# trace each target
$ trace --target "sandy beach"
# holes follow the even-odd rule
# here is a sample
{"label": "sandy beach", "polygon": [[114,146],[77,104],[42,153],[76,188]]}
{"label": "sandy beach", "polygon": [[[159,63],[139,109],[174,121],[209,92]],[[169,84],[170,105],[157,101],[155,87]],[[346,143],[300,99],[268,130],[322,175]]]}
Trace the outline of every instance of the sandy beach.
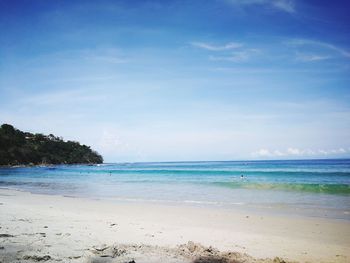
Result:
{"label": "sandy beach", "polygon": [[47,195],[40,195],[17,191],[0,189],[0,262],[34,262],[39,261],[58,262],[217,262],[349,262],[350,230],[350,223],[345,221],[315,218],[285,217],[274,215],[262,215],[233,210],[152,204],[129,203],[113,203],[105,201]]}

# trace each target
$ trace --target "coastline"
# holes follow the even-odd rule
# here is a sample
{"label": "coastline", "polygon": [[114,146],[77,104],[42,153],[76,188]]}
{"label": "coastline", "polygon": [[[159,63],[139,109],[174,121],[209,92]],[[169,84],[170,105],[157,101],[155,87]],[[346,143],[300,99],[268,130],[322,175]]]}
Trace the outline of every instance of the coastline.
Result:
{"label": "coastline", "polygon": [[95,166],[103,164],[104,163],[73,163],[69,164],[67,163],[53,164],[49,163],[51,164],[28,164],[10,165],[0,165],[0,169],[5,168],[5,169],[12,168],[33,168],[50,167],[59,166],[63,166],[72,165],[70,166],[78,165]]}
{"label": "coastline", "polygon": [[[0,257],[3,262],[28,262],[42,260],[55,262],[59,259],[65,262],[125,262],[133,259],[137,262],[195,262],[196,258],[221,257],[222,261],[213,262],[249,262],[276,262],[282,258],[287,261],[310,262],[348,262],[350,258],[350,223],[346,221],[320,218],[300,218],[252,213],[245,211],[215,209],[206,207],[170,206],[162,204],[112,203],[105,201],[49,195],[44,195],[12,190],[0,189],[0,202],[1,242]],[[121,256],[111,257],[117,248],[124,251]]]}

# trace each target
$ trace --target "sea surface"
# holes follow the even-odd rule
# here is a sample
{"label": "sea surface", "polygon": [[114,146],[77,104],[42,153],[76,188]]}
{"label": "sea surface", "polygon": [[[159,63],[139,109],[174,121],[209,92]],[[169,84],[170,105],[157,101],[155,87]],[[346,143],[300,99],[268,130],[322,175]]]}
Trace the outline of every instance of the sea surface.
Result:
{"label": "sea surface", "polygon": [[229,209],[245,209],[265,213],[272,213],[285,214],[292,216],[304,216],[333,218],[343,220],[350,220],[350,160],[336,160],[241,161],[209,162],[173,162],[151,163],[119,163],[95,165],[61,165],[44,167],[0,168],[0,188],[14,189],[36,193],[102,199],[114,202],[140,202],[163,203],[173,205],[208,206]]}

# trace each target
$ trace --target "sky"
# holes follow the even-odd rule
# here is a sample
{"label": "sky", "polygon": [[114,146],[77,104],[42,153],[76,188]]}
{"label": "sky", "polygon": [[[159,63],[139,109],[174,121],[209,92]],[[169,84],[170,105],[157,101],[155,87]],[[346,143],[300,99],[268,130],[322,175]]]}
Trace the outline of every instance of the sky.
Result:
{"label": "sky", "polygon": [[350,158],[350,1],[294,0],[210,0],[136,1],[0,0],[0,123],[9,123],[22,130],[47,134],[52,133],[67,140],[74,140],[89,145],[103,155],[106,162],[281,159]]}

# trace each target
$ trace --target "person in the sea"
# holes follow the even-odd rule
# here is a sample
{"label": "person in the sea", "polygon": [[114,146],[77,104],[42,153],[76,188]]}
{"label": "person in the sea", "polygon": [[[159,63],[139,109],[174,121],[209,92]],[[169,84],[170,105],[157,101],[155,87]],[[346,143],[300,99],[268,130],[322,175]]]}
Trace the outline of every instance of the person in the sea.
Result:
{"label": "person in the sea", "polygon": [[241,179],[244,179],[244,177],[242,173],[241,175]]}

